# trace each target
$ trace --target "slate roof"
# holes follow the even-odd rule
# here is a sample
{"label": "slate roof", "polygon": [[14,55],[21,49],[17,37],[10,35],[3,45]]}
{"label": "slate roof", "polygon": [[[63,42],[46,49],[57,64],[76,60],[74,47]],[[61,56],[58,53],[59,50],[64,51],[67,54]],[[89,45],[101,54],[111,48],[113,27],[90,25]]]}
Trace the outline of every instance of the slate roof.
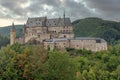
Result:
{"label": "slate roof", "polygon": [[75,38],[71,38],[71,40],[100,40],[102,42],[107,42],[105,40],[101,38],[89,37],[77,37]]}
{"label": "slate roof", "polygon": [[47,17],[38,17],[34,18],[28,18],[26,25],[26,26],[31,27],[46,27],[46,26],[50,27],[54,27],[67,26],[71,26],[71,23],[70,18],[59,18],[47,19]]}
{"label": "slate roof", "polygon": [[28,18],[26,25],[28,27],[34,27],[37,26],[35,27],[42,26],[43,26],[43,23],[46,19],[46,17],[39,17],[35,18]]}
{"label": "slate roof", "polygon": [[66,38],[54,38],[52,39],[46,39],[45,42],[54,42],[52,43],[57,42],[66,41],[70,39]]}
{"label": "slate roof", "polygon": [[16,29],[14,25],[14,23],[13,21],[11,28],[11,30],[15,30]]}
{"label": "slate roof", "polygon": [[100,38],[88,37],[78,37],[74,38],[56,38],[50,39],[46,39],[45,42],[57,42],[70,40],[100,40],[100,42],[105,43],[103,42],[107,43],[106,42],[104,39]]}

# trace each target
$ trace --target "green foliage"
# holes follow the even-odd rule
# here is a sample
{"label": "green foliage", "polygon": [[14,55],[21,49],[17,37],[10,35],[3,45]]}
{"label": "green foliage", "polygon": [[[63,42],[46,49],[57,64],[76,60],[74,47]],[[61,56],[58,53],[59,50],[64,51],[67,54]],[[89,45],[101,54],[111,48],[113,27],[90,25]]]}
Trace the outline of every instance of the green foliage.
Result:
{"label": "green foliage", "polygon": [[32,79],[37,78],[35,77],[39,74],[37,73],[40,73],[42,67],[44,69],[42,64],[44,63],[47,57],[47,53],[43,48],[36,46],[37,47],[31,46],[22,46],[18,44],[15,44],[11,46],[8,46],[0,51],[0,77],[1,75],[0,79],[15,80],[25,80]]}
{"label": "green foliage", "polygon": [[7,47],[2,49],[0,52],[0,80],[57,80],[65,80],[69,79],[70,80],[74,80],[75,78],[76,69],[75,66],[74,62],[73,62],[71,57],[66,53],[59,52],[57,51],[53,52],[49,52],[42,48],[43,47],[30,45],[23,46],[19,44],[15,43],[17,44],[15,44],[11,46],[8,45]]}
{"label": "green foliage", "polygon": [[49,58],[46,64],[47,64],[47,68],[48,74],[46,76],[46,80],[75,80],[75,74],[76,72],[75,65],[68,54],[63,52],[63,53],[55,51],[56,52],[50,52],[49,54]]}
{"label": "green foliage", "polygon": [[[120,79],[119,68],[120,64],[119,66],[120,62],[120,53],[116,55],[116,51],[115,50],[113,55],[113,51],[102,51],[100,52],[88,54],[81,56],[76,57],[73,59],[77,60],[78,66],[78,68],[80,72],[79,80],[118,80]],[[120,49],[120,46],[119,48],[116,44],[116,46],[113,46],[113,48],[117,48],[116,47]]]}
{"label": "green foliage", "polygon": [[79,56],[77,55],[82,56],[89,56],[87,55],[91,54],[93,53],[89,50],[83,49],[78,49],[70,48],[66,48],[66,51],[69,52],[70,55],[73,56]]}
{"label": "green foliage", "polygon": [[[0,50],[0,80],[120,80],[120,44],[118,41],[117,45],[111,46],[110,46],[108,51],[92,52],[88,50],[83,49],[83,50],[67,48],[68,52],[61,52],[57,50],[51,51],[43,49],[41,46],[29,45],[21,45],[17,43],[11,46],[9,44],[7,47]],[[71,53],[74,53],[74,55],[71,55]]]}
{"label": "green foliage", "polygon": [[66,49],[68,52],[76,50],[73,48],[66,48]]}

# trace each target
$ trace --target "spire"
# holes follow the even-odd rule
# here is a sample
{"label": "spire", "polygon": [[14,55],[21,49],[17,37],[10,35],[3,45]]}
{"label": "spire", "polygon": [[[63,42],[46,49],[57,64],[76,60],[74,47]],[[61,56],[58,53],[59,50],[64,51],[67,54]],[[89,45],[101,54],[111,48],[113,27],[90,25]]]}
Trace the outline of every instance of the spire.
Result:
{"label": "spire", "polygon": [[65,11],[64,9],[64,13],[63,16],[65,20]]}
{"label": "spire", "polygon": [[13,21],[11,29],[15,29],[14,23]]}
{"label": "spire", "polygon": [[64,28],[65,26],[65,9],[64,11],[63,17],[64,23]]}

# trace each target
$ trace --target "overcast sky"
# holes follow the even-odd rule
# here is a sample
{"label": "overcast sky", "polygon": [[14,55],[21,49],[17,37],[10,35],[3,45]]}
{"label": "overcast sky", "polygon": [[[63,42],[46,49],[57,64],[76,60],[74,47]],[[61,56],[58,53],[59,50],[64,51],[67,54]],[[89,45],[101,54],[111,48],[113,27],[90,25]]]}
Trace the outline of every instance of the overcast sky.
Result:
{"label": "overcast sky", "polygon": [[112,20],[120,21],[120,0],[0,0],[0,27],[10,25],[14,20],[15,24],[24,24],[26,21],[28,17],[36,17],[47,16],[48,18],[63,17],[63,13],[65,9],[66,15],[66,16],[71,18],[71,21],[75,21],[73,20],[89,17],[97,17],[105,19]]}

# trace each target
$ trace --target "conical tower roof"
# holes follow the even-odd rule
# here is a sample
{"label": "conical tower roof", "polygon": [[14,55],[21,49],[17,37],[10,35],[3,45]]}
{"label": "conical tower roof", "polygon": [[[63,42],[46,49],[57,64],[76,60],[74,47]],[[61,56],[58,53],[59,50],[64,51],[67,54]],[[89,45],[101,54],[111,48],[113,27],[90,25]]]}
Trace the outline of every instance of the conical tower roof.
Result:
{"label": "conical tower roof", "polygon": [[11,28],[11,30],[15,30],[14,22],[13,21]]}

